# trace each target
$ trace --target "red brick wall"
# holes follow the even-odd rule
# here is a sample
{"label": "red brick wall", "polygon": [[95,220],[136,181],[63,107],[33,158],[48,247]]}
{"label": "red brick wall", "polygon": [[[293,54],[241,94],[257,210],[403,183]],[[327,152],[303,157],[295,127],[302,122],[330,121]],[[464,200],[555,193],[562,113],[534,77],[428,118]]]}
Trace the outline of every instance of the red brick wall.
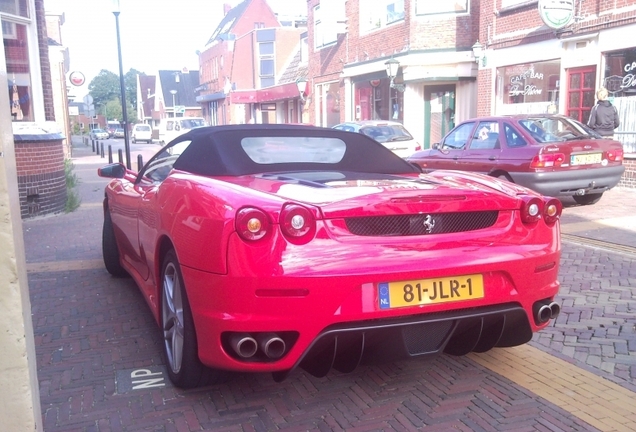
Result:
{"label": "red brick wall", "polygon": [[45,120],[50,121],[55,121],[53,97],[52,82],[48,52],[48,44],[45,15],[44,0],[35,0],[35,7],[36,21],[38,37],[39,53],[41,70],[44,106]]}
{"label": "red brick wall", "polygon": [[618,185],[619,186],[631,188],[636,188],[636,159],[625,159],[624,161],[625,171]]}
{"label": "red brick wall", "polygon": [[64,167],[63,142],[62,138],[44,141],[15,141],[15,152],[21,215],[24,218],[63,211],[65,207],[67,196],[66,181]]}

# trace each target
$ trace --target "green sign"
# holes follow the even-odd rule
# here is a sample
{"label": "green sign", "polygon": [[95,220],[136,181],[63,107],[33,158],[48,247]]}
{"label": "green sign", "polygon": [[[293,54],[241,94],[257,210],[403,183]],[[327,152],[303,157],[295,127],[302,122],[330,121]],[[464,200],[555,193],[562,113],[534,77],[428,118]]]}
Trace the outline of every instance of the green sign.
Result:
{"label": "green sign", "polygon": [[560,29],[568,25],[574,17],[574,0],[539,0],[538,5],[540,15],[543,22],[549,27],[553,29]]}

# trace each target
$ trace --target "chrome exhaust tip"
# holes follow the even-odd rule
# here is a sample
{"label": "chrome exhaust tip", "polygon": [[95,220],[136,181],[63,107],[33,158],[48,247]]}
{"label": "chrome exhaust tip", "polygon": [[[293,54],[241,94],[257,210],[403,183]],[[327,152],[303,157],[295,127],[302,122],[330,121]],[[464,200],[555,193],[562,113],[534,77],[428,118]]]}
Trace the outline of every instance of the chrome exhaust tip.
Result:
{"label": "chrome exhaust tip", "polygon": [[282,357],[285,353],[286,345],[283,339],[272,333],[265,334],[257,335],[258,340],[258,344],[260,349],[268,358],[273,359],[277,359]]}
{"label": "chrome exhaust tip", "polygon": [[244,333],[235,333],[230,337],[229,341],[230,345],[234,351],[239,357],[244,358],[251,358],[256,354],[258,347],[256,340],[249,335]]}
{"label": "chrome exhaust tip", "polygon": [[548,304],[543,304],[536,310],[535,315],[535,321],[540,324],[542,324],[550,320],[552,313],[550,308]]}
{"label": "chrome exhaust tip", "polygon": [[555,319],[559,314],[561,309],[561,307],[557,302],[553,302],[548,305],[550,309],[551,313],[551,319]]}

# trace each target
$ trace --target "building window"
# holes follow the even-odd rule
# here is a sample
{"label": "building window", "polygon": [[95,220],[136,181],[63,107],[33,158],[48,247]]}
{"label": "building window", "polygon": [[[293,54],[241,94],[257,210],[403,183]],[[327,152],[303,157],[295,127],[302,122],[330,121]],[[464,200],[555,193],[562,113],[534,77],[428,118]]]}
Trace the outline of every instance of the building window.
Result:
{"label": "building window", "polygon": [[259,54],[259,66],[260,88],[270,87],[275,85],[275,74],[274,51],[274,42],[262,42],[258,44]]}
{"label": "building window", "polygon": [[416,0],[416,7],[415,11],[416,15],[428,15],[451,14],[465,14],[469,13],[469,4],[468,0]]}
{"label": "building window", "polygon": [[605,67],[603,79],[603,85],[613,97],[617,97],[636,96],[636,48],[630,48],[628,49],[605,53]]}
{"label": "building window", "polygon": [[547,112],[551,108],[558,107],[559,97],[560,60],[522,64],[502,67],[497,69],[496,97],[498,114],[513,114]]}
{"label": "building window", "polygon": [[323,0],[322,3],[314,8],[314,47],[319,49],[325,46],[331,45],[337,42],[338,34],[338,25],[339,17],[344,16],[344,2],[340,1],[339,5],[337,0]]}
{"label": "building window", "polygon": [[[8,21],[8,19],[2,18],[3,36],[7,73],[10,110],[13,121],[34,121],[32,89],[28,47],[27,26],[23,24]],[[11,29],[10,32],[5,33],[5,29]],[[6,2],[2,2],[3,10]]]}
{"label": "building window", "polygon": [[373,2],[365,2],[360,4],[360,32],[365,33],[382,28],[389,24],[395,23],[404,19],[404,0],[382,0]]}
{"label": "building window", "polygon": [[25,18],[29,18],[29,10],[27,4],[27,0],[0,0],[0,12],[4,14],[9,14]]}

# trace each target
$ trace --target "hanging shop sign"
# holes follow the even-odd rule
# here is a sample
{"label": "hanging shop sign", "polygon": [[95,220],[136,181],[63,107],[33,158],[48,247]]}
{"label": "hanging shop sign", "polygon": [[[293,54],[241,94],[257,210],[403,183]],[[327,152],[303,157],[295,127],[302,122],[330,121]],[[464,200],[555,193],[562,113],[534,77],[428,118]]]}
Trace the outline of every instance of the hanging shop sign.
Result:
{"label": "hanging shop sign", "polygon": [[574,0],[539,0],[538,5],[539,13],[542,20],[547,27],[557,30],[563,28],[569,24],[574,17]]}
{"label": "hanging shop sign", "polygon": [[75,86],[81,86],[85,83],[85,78],[83,73],[76,71],[74,71],[69,74],[69,82]]}

